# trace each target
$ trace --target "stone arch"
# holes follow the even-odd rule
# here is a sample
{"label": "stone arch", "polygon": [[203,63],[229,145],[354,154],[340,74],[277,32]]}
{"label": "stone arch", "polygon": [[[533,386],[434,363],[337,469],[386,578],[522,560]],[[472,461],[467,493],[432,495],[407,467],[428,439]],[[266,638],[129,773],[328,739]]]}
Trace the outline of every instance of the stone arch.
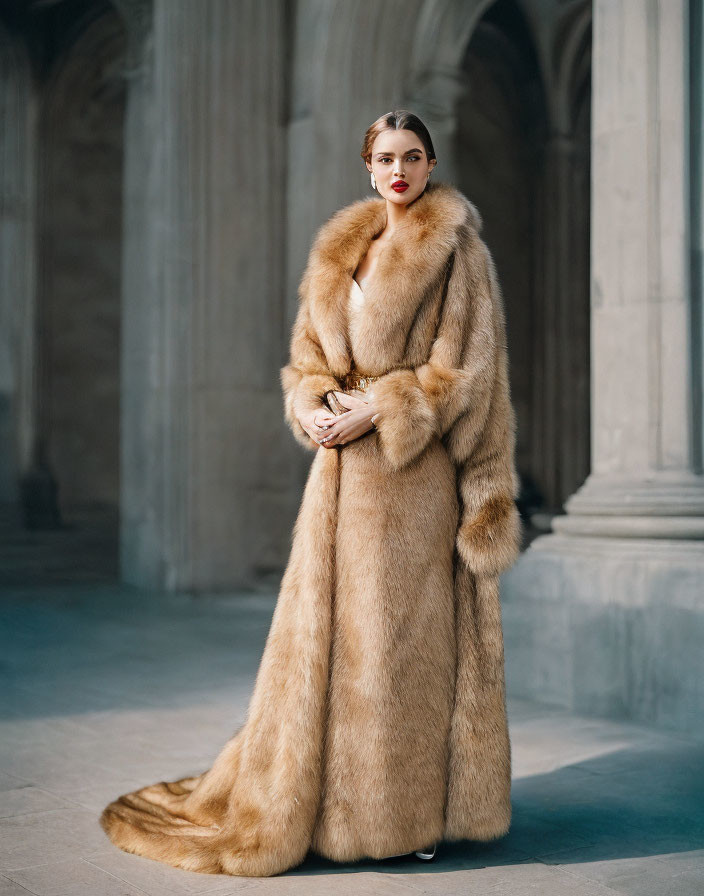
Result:
{"label": "stone arch", "polygon": [[421,8],[412,44],[412,69],[406,105],[414,110],[426,123],[431,131],[437,155],[445,159],[442,170],[438,168],[438,176],[456,183],[458,174],[454,152],[454,142],[457,129],[457,101],[467,88],[466,79],[462,71],[463,60],[479,21],[495,0],[476,0],[472,4],[459,0],[425,0]]}
{"label": "stone arch", "polygon": [[592,18],[591,3],[583,2],[570,11],[561,21],[559,31],[556,33],[553,50],[557,72],[555,81],[556,87],[555,120],[559,128],[568,133],[578,129],[578,117],[584,110],[585,100],[590,96],[591,74],[591,34]]}
{"label": "stone arch", "polygon": [[[517,460],[524,484],[523,508],[541,530],[589,472],[589,204],[588,200],[589,122],[584,113],[590,74],[590,5],[586,2],[555,11],[553,16],[530,17],[519,0],[479,0],[471,4],[450,0],[426,0],[420,12],[413,45],[411,85],[406,103],[428,122],[439,157],[438,175],[453,181],[478,202],[484,216],[486,238],[496,258],[506,297],[512,390],[519,421]],[[499,120],[468,119],[472,107],[471,80],[480,79],[500,97],[492,112]],[[473,177],[469,160],[478,161],[492,139],[501,152],[503,171],[488,178]],[[470,157],[464,136],[470,120],[476,123]],[[522,219],[513,220],[512,194],[518,196]],[[482,54],[482,45],[493,40],[495,52]],[[474,103],[476,113],[483,99],[479,95]],[[531,117],[520,119],[527,107]],[[580,213],[569,217],[576,204]]]}
{"label": "stone arch", "polygon": [[525,483],[533,481],[532,456],[534,390],[531,377],[524,374],[535,367],[535,297],[539,292],[537,259],[540,238],[536,210],[540,208],[541,150],[547,129],[547,108],[541,68],[528,27],[516,4],[507,0],[500,0],[488,7],[476,25],[461,62],[462,79],[467,86],[456,102],[457,120],[453,150],[458,161],[457,180],[464,192],[476,201],[484,219],[484,237],[494,255],[507,307],[507,328],[512,396],[518,419],[517,446],[517,465]]}

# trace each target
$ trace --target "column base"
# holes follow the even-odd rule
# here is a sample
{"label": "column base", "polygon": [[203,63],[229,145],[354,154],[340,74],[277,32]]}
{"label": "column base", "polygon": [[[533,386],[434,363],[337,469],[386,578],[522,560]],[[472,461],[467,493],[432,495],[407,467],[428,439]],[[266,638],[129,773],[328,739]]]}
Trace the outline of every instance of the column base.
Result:
{"label": "column base", "polygon": [[501,591],[508,695],[537,700],[580,713],[616,718],[626,718],[672,730],[704,735],[704,650],[704,550],[697,540],[601,537],[558,533],[536,537],[514,566],[501,576]]}
{"label": "column base", "polygon": [[591,474],[583,486],[566,501],[564,506],[567,513],[553,518],[552,527],[554,532],[566,535],[648,539],[704,540],[704,477],[693,473],[660,471],[647,477],[628,478],[621,475]]}

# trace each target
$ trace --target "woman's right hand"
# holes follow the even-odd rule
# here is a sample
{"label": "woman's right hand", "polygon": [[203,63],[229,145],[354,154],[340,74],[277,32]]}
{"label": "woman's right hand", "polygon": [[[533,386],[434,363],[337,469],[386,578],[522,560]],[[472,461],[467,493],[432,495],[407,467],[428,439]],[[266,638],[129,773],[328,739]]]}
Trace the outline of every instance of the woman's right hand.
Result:
{"label": "woman's right hand", "polygon": [[302,427],[306,432],[316,443],[320,444],[320,440],[324,437],[328,428],[338,419],[325,405],[321,405],[320,408],[305,412],[297,417]]}

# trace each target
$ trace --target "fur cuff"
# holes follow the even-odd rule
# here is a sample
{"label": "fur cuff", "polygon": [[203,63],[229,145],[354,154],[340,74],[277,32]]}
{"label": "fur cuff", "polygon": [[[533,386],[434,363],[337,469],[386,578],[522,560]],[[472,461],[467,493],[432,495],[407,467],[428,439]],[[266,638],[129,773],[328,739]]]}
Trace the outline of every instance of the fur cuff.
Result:
{"label": "fur cuff", "polygon": [[462,521],[457,534],[456,545],[460,556],[474,574],[478,576],[496,576],[513,565],[519,556],[522,542],[522,529],[521,518],[515,503],[509,495],[500,494],[492,497],[483,503],[475,516]]}
{"label": "fur cuff", "polygon": [[296,440],[307,449],[315,451],[321,446],[307,434],[298,420],[298,414],[308,410],[314,410],[325,406],[324,397],[327,391],[342,389],[339,381],[330,374],[303,374],[294,366],[289,364],[280,369],[280,378],[284,399],[284,412],[285,418]]}
{"label": "fur cuff", "polygon": [[375,422],[382,451],[393,469],[397,470],[414,460],[428,444],[436,431],[436,418],[432,407],[414,371],[403,369],[389,372],[373,383],[367,394],[379,415]]}

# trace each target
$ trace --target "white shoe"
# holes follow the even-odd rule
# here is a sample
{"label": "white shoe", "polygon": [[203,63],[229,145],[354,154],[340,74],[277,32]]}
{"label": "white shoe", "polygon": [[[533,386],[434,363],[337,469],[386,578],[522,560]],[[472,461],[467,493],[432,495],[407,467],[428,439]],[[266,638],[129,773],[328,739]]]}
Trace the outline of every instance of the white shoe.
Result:
{"label": "white shoe", "polygon": [[406,856],[413,854],[418,858],[425,861],[430,861],[435,857],[436,853],[437,844],[433,844],[431,847],[425,848],[411,853],[411,852],[399,854],[395,854],[383,857],[383,859],[390,859],[390,858]]}

